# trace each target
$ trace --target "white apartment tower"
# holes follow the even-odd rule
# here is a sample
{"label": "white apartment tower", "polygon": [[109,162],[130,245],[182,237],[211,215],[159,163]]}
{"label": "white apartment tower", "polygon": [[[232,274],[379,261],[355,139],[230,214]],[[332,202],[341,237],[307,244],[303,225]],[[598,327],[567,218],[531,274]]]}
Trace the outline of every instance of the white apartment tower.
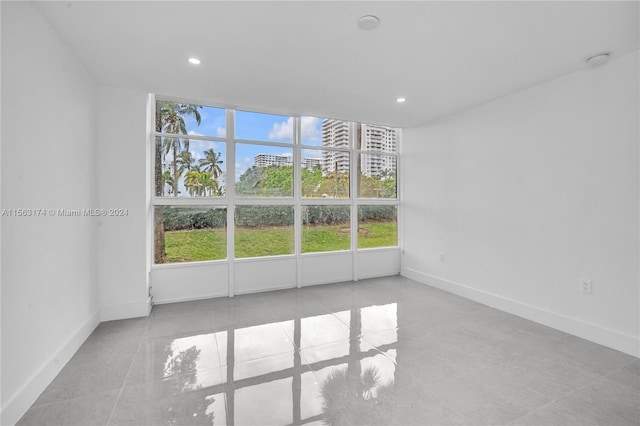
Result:
{"label": "white apartment tower", "polygon": [[[391,127],[363,124],[357,123],[358,148],[364,151],[371,151],[373,154],[362,154],[360,169],[362,174],[366,176],[374,176],[386,171],[396,171],[396,156],[379,155],[382,153],[396,153],[397,141],[397,129]],[[324,147],[335,148],[349,148],[349,123],[344,121],[329,119],[324,119],[322,123],[322,139]],[[323,169],[325,173],[330,172],[349,173],[349,152],[333,151],[323,151]]]}
{"label": "white apartment tower", "polygon": [[[363,124],[359,125],[359,148],[363,151],[369,151],[381,153],[395,153],[397,145],[397,129],[391,127]],[[374,176],[386,171],[396,171],[396,156],[391,156],[367,154],[363,154],[360,165],[361,173],[366,176]]]}
{"label": "white apartment tower", "polygon": [[[349,123],[344,121],[329,119],[324,119],[322,123],[322,143],[323,147],[338,148],[349,148]],[[328,173],[337,171],[339,173],[349,173],[349,152],[326,150],[322,152],[322,158],[323,172]]]}

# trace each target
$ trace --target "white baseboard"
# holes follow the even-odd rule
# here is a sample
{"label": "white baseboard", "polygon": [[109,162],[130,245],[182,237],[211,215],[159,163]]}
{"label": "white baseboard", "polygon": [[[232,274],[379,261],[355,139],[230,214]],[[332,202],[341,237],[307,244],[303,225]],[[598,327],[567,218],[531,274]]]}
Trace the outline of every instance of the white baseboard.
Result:
{"label": "white baseboard", "polygon": [[401,275],[419,282],[445,291],[489,306],[567,333],[625,353],[640,358],[640,337],[623,333],[594,324],[543,309],[474,288],[466,285],[428,274],[409,268],[402,268]]}
{"label": "white baseboard", "polygon": [[149,316],[151,309],[151,296],[145,302],[141,302],[113,305],[105,305],[101,306],[100,315],[100,321],[108,321]]}
{"label": "white baseboard", "polygon": [[2,409],[0,416],[0,424],[5,425],[14,425],[24,414],[68,362],[97,326],[100,322],[100,314],[97,309],[69,338],[26,382],[14,395],[10,397],[5,405]]}
{"label": "white baseboard", "polygon": [[223,294],[213,294],[187,298],[178,298],[172,299],[170,298],[157,300],[155,295],[153,301],[154,305],[159,305],[175,303],[187,302],[217,298],[224,298],[229,297],[228,293]]}

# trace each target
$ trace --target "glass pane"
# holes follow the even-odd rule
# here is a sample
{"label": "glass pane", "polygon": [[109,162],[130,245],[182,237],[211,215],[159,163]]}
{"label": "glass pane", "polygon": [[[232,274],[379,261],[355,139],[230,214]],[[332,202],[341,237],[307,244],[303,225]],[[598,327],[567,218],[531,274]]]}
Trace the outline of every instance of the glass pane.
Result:
{"label": "glass pane", "polygon": [[303,206],[302,211],[303,230],[302,231],[302,253],[333,251],[350,249],[350,206],[330,206],[322,205],[320,206]]}
{"label": "glass pane", "polygon": [[235,138],[238,139],[262,141],[283,142],[293,143],[293,136],[294,122],[293,117],[274,115],[244,111],[236,111],[235,120],[236,125],[235,132]]}
{"label": "glass pane", "polygon": [[397,198],[396,164],[397,156],[366,154],[359,155],[359,171],[358,196],[361,198]]}
{"label": "glass pane", "polygon": [[390,127],[376,125],[362,124],[358,123],[357,128],[358,133],[357,138],[357,149],[365,151],[374,151],[390,153],[397,153],[397,147],[398,129]]}
{"label": "glass pane", "polygon": [[390,205],[374,205],[370,206],[358,206],[358,249],[366,248],[396,246],[398,242],[397,237],[397,207]]}
{"label": "glass pane", "polygon": [[236,144],[236,194],[240,197],[291,197],[293,193],[293,153],[292,148],[274,147],[262,145],[244,144]]}
{"label": "glass pane", "polygon": [[226,259],[227,241],[226,223],[227,217],[226,208],[191,207],[158,206],[154,208],[154,257],[156,264]]}
{"label": "glass pane", "polygon": [[235,213],[235,257],[241,258],[292,254],[294,250],[293,230],[294,210],[292,206],[236,206]]}
{"label": "glass pane", "polygon": [[226,138],[226,109],[169,101],[158,100],[156,103],[156,131],[166,133],[185,135],[194,135]]}
{"label": "glass pane", "polygon": [[302,151],[301,165],[302,169],[301,173],[302,183],[302,196],[306,198],[349,198],[349,152],[314,149],[306,149]]}
{"label": "glass pane", "polygon": [[225,193],[226,153],[226,143],[220,142],[174,138],[156,137],[156,144],[155,155],[156,167],[155,172],[156,196],[163,197],[179,197],[183,198],[202,197],[222,197]]}
{"label": "glass pane", "polygon": [[301,116],[301,144],[311,146],[349,148],[350,133],[349,128],[349,122],[332,119],[305,116]]}

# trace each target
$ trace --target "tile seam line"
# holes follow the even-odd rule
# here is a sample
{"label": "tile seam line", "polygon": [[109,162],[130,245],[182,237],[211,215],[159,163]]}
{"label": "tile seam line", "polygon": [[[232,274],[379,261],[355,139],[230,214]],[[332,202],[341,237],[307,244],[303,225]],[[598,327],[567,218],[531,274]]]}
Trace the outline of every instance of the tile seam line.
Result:
{"label": "tile seam line", "polygon": [[[133,356],[126,375],[120,388],[115,401],[107,422],[106,425],[111,425],[112,423],[113,416],[120,400],[126,384],[128,380],[132,370],[134,362],[135,362],[136,356],[140,350],[143,343],[143,339],[141,337],[138,343],[137,349]],[[147,332],[150,325],[150,319],[147,323]]]}

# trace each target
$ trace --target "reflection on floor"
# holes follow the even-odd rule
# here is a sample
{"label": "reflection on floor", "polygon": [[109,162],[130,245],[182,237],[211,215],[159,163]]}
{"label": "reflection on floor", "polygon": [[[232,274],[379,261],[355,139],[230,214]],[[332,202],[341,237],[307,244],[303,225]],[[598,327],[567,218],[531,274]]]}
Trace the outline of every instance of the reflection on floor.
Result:
{"label": "reflection on floor", "polygon": [[598,424],[619,425],[640,423],[640,368],[638,359],[397,276],[363,281],[219,299],[156,306],[149,318],[102,323],[25,415],[18,424],[236,425],[511,424]]}

